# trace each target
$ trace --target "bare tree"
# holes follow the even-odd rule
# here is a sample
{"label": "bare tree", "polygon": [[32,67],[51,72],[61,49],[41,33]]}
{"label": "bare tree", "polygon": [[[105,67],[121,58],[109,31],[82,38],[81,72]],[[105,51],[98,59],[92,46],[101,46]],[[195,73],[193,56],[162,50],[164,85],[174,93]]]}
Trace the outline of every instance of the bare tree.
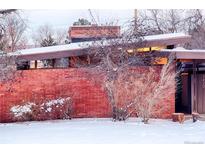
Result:
{"label": "bare tree", "polygon": [[56,29],[55,32],[55,39],[57,44],[65,44],[66,39],[67,35],[67,31],[63,29]]}
{"label": "bare tree", "polygon": [[27,26],[24,20],[21,19],[23,18],[16,16],[10,16],[6,19],[6,23],[8,28],[7,34],[9,38],[11,51],[12,52],[18,49],[18,45],[19,45],[18,43],[22,41],[22,38],[25,31],[27,27]]}
{"label": "bare tree", "polygon": [[175,90],[175,65],[172,58],[170,57],[170,62],[162,67],[160,66],[146,66],[148,65],[138,67],[138,64],[134,66],[129,65],[123,68],[123,70],[119,71],[116,75],[115,79],[109,80],[105,80],[103,83],[107,92],[112,105],[113,111],[113,116],[114,120],[125,120],[132,115],[142,118],[144,123],[148,123],[149,118],[154,116],[156,117],[160,117],[160,114],[170,110],[171,108],[170,104],[166,103],[169,99],[174,98]]}
{"label": "bare tree", "polygon": [[143,118],[143,123],[148,123],[149,118],[154,115],[156,116],[165,111],[169,111],[171,107],[169,104],[165,104],[163,103],[170,99],[168,98],[174,96],[175,92],[175,77],[176,75],[175,70],[175,66],[172,60],[169,63],[163,66],[161,72],[159,76],[153,68],[150,68],[148,73],[145,74],[141,76],[141,78],[138,82],[141,82],[141,84],[139,83],[138,86],[140,85],[142,86],[135,90],[137,92],[135,98],[133,102],[137,113],[139,117]]}
{"label": "bare tree", "polygon": [[[119,94],[120,94],[118,86],[122,83],[127,82],[125,77],[121,77],[124,74],[130,75],[125,72],[129,72],[130,68],[136,66],[143,65],[147,66],[152,64],[155,60],[152,53],[148,53],[144,54],[140,52],[134,51],[138,48],[140,48],[143,43],[143,34],[138,33],[134,33],[134,30],[131,23],[130,25],[131,27],[117,39],[104,39],[96,41],[91,45],[89,47],[88,52],[91,59],[91,63],[90,67],[94,67],[93,71],[94,70],[105,75],[105,79],[103,81],[103,87],[107,93],[110,104],[112,108],[113,120],[124,120],[129,117],[131,113],[128,111],[131,105],[131,101],[123,103],[127,104],[122,107],[118,105],[119,103]],[[132,50],[132,53],[128,52],[128,50]]]}
{"label": "bare tree", "polygon": [[5,82],[13,80],[16,73],[16,58],[18,57],[14,56],[11,56],[6,53],[2,51],[0,51],[0,82]]}
{"label": "bare tree", "polygon": [[204,29],[205,25],[205,19],[203,10],[195,9],[184,10],[168,9],[166,10],[153,9],[149,10],[139,10],[139,17],[137,22],[138,24],[137,30],[144,33],[146,35],[155,34],[172,33],[179,32],[183,32],[191,35],[192,39],[190,43],[185,44],[185,47],[191,49],[196,49],[203,48],[205,47],[203,42],[205,41],[205,35],[204,37],[205,31]]}
{"label": "bare tree", "polygon": [[[35,46],[41,46],[41,43],[45,40],[49,40],[51,37],[53,40],[54,31],[51,25],[46,24],[41,26],[37,29],[37,31],[33,33],[33,37],[32,38],[34,42]],[[51,45],[46,45],[49,46]]]}
{"label": "bare tree", "polygon": [[41,26],[33,33],[33,37],[32,38],[35,45],[36,46],[42,46],[42,42],[47,41],[48,43],[50,39],[54,40],[51,42],[54,42],[43,46],[49,46],[56,45],[65,44],[66,36],[67,34],[65,30],[61,29],[55,29],[51,26],[53,25],[46,24]]}
{"label": "bare tree", "polygon": [[[93,71],[98,71],[105,75],[105,79],[101,81],[103,81],[103,86],[107,94],[112,110],[113,120],[124,120],[130,116],[130,115],[137,114],[137,116],[142,117],[144,122],[147,123],[150,117],[155,114],[153,109],[160,105],[160,101],[163,101],[167,95],[162,95],[170,89],[170,95],[175,92],[170,87],[175,88],[173,79],[175,78],[175,72],[172,72],[174,67],[170,63],[162,68],[161,74],[159,76],[160,71],[158,72],[151,66],[156,63],[158,59],[154,52],[142,52],[137,49],[146,45],[146,41],[144,41],[143,37],[146,33],[143,31],[135,31],[133,23],[130,23],[130,28],[122,34],[119,38],[115,39],[104,39],[96,41],[89,47],[88,51],[91,61],[90,67],[94,67]],[[139,65],[146,70],[145,72],[137,71]],[[159,113],[163,112],[166,108],[160,108]]]}
{"label": "bare tree", "polygon": [[6,10],[0,10],[0,50],[4,50],[5,47],[8,42],[8,38],[7,40],[5,32],[6,31],[5,18],[8,17],[6,16],[12,12],[11,10],[11,12]]}
{"label": "bare tree", "polygon": [[143,32],[149,35],[152,34],[158,34],[169,33],[180,32],[184,31],[184,26],[185,18],[184,16],[186,11],[184,10],[172,10],[174,9],[166,10],[156,9],[153,9],[149,10],[140,10],[139,13],[138,26],[138,30],[145,31]]}
{"label": "bare tree", "polygon": [[25,45],[26,41],[24,34],[26,30],[27,26],[26,24],[26,20],[22,18],[19,12],[13,12],[9,14],[8,14],[2,18],[3,32],[4,33],[1,39],[1,49],[6,50],[4,51],[12,52],[19,49],[23,48],[22,45],[23,40]]}
{"label": "bare tree", "polygon": [[[67,33],[62,29],[54,29],[51,25],[47,24],[40,26],[37,30],[37,31],[33,33],[33,41],[36,47],[40,46],[43,47],[59,45],[65,44],[66,37]],[[59,59],[46,59],[42,60],[43,64],[43,67],[47,68],[49,67],[53,67],[54,64],[57,60],[60,67],[64,67],[67,66],[67,59],[65,58],[61,58]]]}
{"label": "bare tree", "polygon": [[[13,81],[17,71],[16,70],[16,64],[17,54],[16,56],[12,56],[9,54],[3,51],[0,51],[0,82],[2,82]],[[9,28],[13,29],[13,33],[14,32],[17,30],[10,27],[12,26],[9,24],[11,26],[8,26],[7,19],[14,15],[16,16],[17,10],[15,9],[9,9],[7,10],[0,10],[0,46],[0,50],[3,50],[8,48],[10,42],[10,37],[8,34]],[[16,37],[15,38],[13,44],[14,46],[17,42],[18,44],[18,41],[16,41]],[[12,35],[14,36],[14,35],[16,36],[16,34]],[[20,40],[19,38],[18,36],[18,40]]]}
{"label": "bare tree", "polygon": [[201,49],[205,48],[204,44],[205,38],[205,17],[203,11],[204,10],[200,10],[196,9],[198,10],[188,10],[187,13],[186,27],[187,31],[192,37],[192,39],[190,43],[186,44],[185,48],[186,47],[192,49]]}

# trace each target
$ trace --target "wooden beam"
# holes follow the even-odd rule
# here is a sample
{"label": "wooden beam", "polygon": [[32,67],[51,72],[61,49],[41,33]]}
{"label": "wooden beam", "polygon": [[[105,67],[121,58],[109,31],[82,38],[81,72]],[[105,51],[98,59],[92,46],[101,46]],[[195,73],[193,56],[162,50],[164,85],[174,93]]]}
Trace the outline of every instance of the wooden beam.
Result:
{"label": "wooden beam", "polygon": [[35,69],[37,69],[37,65],[38,63],[36,59],[34,63],[35,63]]}

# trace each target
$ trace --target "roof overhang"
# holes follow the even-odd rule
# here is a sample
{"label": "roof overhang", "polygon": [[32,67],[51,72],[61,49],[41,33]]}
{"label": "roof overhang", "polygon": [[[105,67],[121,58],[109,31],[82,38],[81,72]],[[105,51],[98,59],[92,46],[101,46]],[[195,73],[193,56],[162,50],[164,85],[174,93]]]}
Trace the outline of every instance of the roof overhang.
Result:
{"label": "roof overhang", "polygon": [[86,50],[78,49],[74,49],[72,50],[65,50],[55,51],[42,53],[30,54],[25,54],[17,53],[16,55],[18,60],[24,60],[28,61],[35,60],[52,59],[56,59],[60,58],[69,57],[80,56],[88,54]]}
{"label": "roof overhang", "polygon": [[183,60],[190,59],[198,59],[200,60],[205,59],[205,48],[204,50],[202,49],[198,50],[200,49],[196,49],[190,50],[180,48],[177,48],[173,49],[165,49],[161,50],[161,52],[168,53],[174,53],[177,60],[178,59],[185,59]]}
{"label": "roof overhang", "polygon": [[[93,42],[89,41],[87,42],[73,43],[65,45],[52,46],[48,47],[44,47],[29,49],[20,50],[10,54],[11,55],[17,56],[18,61],[19,60],[35,60],[50,59],[68,57],[84,55],[88,54],[86,49],[87,49],[92,46]],[[173,45],[185,43],[190,41],[191,37],[192,36],[181,33],[173,33],[169,34],[164,34],[156,35],[146,36],[141,39],[144,41],[140,42],[141,48],[142,47],[160,46],[164,46]],[[107,46],[109,46],[109,43],[105,44]],[[140,43],[139,42],[135,42],[138,43]],[[99,41],[94,41],[97,42]],[[134,42],[133,40],[132,43]]]}
{"label": "roof overhang", "polygon": [[174,45],[183,44],[189,42],[190,42],[191,38],[191,36],[189,35],[187,35],[183,33],[171,33],[169,34],[165,34],[155,35],[145,36],[143,39],[143,41],[146,43],[142,44],[145,46],[143,47],[159,46],[163,46]]}

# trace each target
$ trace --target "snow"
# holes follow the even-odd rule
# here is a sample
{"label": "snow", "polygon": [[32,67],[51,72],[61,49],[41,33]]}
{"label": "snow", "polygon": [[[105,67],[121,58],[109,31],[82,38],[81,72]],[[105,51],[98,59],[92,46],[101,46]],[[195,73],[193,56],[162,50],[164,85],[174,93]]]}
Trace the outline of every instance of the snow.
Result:
{"label": "snow", "polygon": [[187,35],[183,33],[168,33],[170,34],[166,34],[152,35],[146,36],[145,35],[144,40],[148,41],[155,40],[160,40],[171,39],[182,38],[186,37],[187,38],[191,38],[191,36],[189,35]]}
{"label": "snow", "polygon": [[152,119],[150,120],[150,124],[144,124],[138,119],[132,118],[127,121],[119,122],[114,122],[110,119],[104,119],[84,119],[62,120],[58,120],[38,122],[11,123],[5,124],[0,124],[0,143],[4,144],[11,143],[52,143],[56,144],[71,143],[85,144],[90,143],[98,144],[105,143],[109,144],[116,143],[128,144],[131,143],[149,143],[153,144],[162,143],[205,143],[205,121],[198,121],[194,123],[190,120],[184,122],[184,124],[175,123],[170,120]]}
{"label": "snow", "polygon": [[43,53],[41,54],[46,53],[50,53],[60,51],[64,51],[77,50],[82,49],[82,43],[70,43],[72,44],[60,45],[46,47],[42,47],[36,48],[26,49],[20,50],[15,52],[16,55],[25,55],[30,54],[28,55]]}
{"label": "snow", "polygon": [[28,103],[22,106],[19,105],[11,107],[10,111],[14,114],[15,117],[19,117],[23,115],[23,114],[30,113],[31,113],[31,109],[34,104],[35,103],[28,102]]}
{"label": "snow", "polygon": [[160,51],[164,52],[175,53],[176,58],[179,59],[199,59],[197,60],[201,59],[205,59],[205,49],[194,49],[190,50],[179,47],[172,49],[163,49]]}
{"label": "snow", "polygon": [[191,50],[183,48],[184,47],[176,47],[178,48],[170,49],[163,49],[160,51],[168,52],[181,53],[179,52],[184,53],[192,53],[196,54],[205,53],[205,49],[191,49]]}
{"label": "snow", "polygon": [[52,110],[51,106],[50,108],[49,106],[46,110],[46,112],[51,112]]}
{"label": "snow", "polygon": [[[53,105],[63,105],[65,101],[70,100],[70,97],[66,98],[59,98],[55,100],[51,100],[45,103],[45,104],[47,107],[51,107]],[[44,104],[43,102],[42,107]]]}
{"label": "snow", "polygon": [[60,107],[58,106],[61,105],[62,105],[66,102],[64,101],[68,101],[72,99],[69,97],[65,98],[60,98],[53,100],[51,100],[45,103],[41,104],[41,108],[44,109],[43,107],[45,106],[46,108],[45,107],[46,112],[51,112],[52,110],[52,106]]}

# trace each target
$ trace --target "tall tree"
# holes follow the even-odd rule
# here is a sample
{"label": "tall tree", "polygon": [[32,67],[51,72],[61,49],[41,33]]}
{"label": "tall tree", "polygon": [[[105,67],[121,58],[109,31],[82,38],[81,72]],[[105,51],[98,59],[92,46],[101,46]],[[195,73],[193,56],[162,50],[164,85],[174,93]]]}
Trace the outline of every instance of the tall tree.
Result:
{"label": "tall tree", "polygon": [[139,13],[138,24],[138,30],[140,30],[147,34],[145,35],[156,34],[171,33],[184,31],[184,23],[185,19],[183,14],[185,13],[185,10],[171,10],[152,9],[150,10],[140,10]]}
{"label": "tall tree", "polygon": [[194,49],[201,49],[205,48],[204,41],[205,43],[205,17],[203,11],[204,10],[200,10],[196,9],[198,10],[188,10],[187,13],[187,18],[186,23],[187,33],[189,33],[192,37],[192,38],[191,42],[186,45],[187,48]]}
{"label": "tall tree", "polygon": [[183,32],[189,34],[193,37],[190,43],[186,44],[185,45],[186,48],[192,49],[201,48],[205,48],[204,42],[205,40],[205,17],[204,12],[203,10],[195,9],[184,10],[170,9],[163,10],[161,9],[153,9],[149,10],[140,10],[139,13],[139,17],[137,23],[138,27],[136,29],[142,33],[142,31],[145,35],[156,34],[168,33]]}
{"label": "tall tree", "polygon": [[1,50],[6,50],[4,51],[12,52],[14,51],[22,48],[22,44],[25,44],[26,40],[24,35],[27,28],[26,20],[22,18],[20,13],[18,11],[10,10],[9,12],[5,13],[1,16],[1,31],[0,46]]}
{"label": "tall tree", "polygon": [[[0,82],[4,82],[11,81],[13,80],[15,75],[16,75],[16,57],[12,56],[9,56],[6,52],[0,51]],[[9,45],[9,37],[7,33],[8,32],[8,28],[6,20],[9,17],[7,16],[11,16],[16,13],[17,10],[13,9],[3,10],[1,8],[0,13],[0,50],[2,50],[6,49]],[[8,90],[10,89],[9,87]]]}
{"label": "tall tree", "polygon": [[27,27],[27,25],[24,20],[20,17],[18,16],[20,15],[11,15],[7,17],[5,23],[6,21],[7,30],[6,34],[8,35],[10,51],[12,52],[22,47],[19,47],[20,44],[19,44],[24,38],[23,36]]}
{"label": "tall tree", "polygon": [[[95,62],[90,64],[90,69],[96,72],[100,73],[99,76],[105,76],[102,85],[107,93],[110,105],[112,108],[113,120],[124,120],[130,116],[133,112],[139,114],[137,115],[143,118],[145,123],[148,121],[152,111],[155,105],[158,105],[156,99],[151,97],[159,97],[160,93],[164,90],[163,88],[157,89],[157,86],[161,85],[165,83],[170,84],[163,87],[169,87],[172,80],[168,77],[166,78],[162,76],[163,80],[155,81],[156,79],[160,78],[157,72],[153,69],[149,69],[157,60],[152,52],[138,52],[137,48],[140,48],[142,43],[147,43],[143,41],[143,33],[135,33],[134,27],[130,27],[127,32],[126,30],[119,39],[107,39],[99,41],[94,41],[92,45],[88,48],[88,52],[91,58],[90,59]],[[134,66],[141,66],[149,70],[144,73],[136,71],[137,68]],[[163,76],[167,71],[166,67],[162,72]],[[148,95],[147,92],[157,94],[155,95]],[[139,81],[142,81],[140,88],[138,84]],[[136,83],[137,87],[132,85]],[[132,52],[128,52],[128,50],[132,50]],[[144,87],[142,83],[146,83]],[[127,96],[130,99],[126,99]],[[146,112],[146,115],[142,114]],[[170,80],[170,82],[166,81]]]}

